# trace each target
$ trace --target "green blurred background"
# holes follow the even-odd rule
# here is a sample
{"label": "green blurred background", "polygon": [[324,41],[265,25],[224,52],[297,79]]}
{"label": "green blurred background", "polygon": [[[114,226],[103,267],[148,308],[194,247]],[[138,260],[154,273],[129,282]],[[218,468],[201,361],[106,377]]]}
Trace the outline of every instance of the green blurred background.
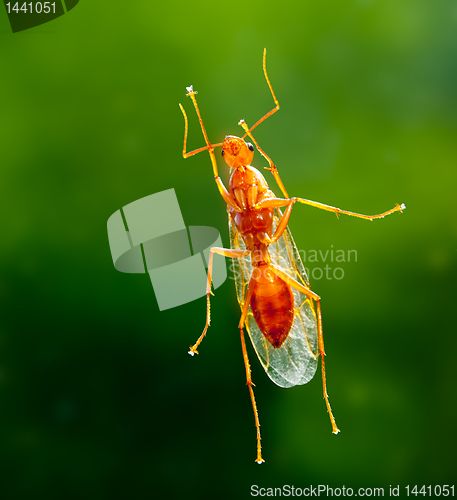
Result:
{"label": "green blurred background", "polygon": [[[252,483],[264,487],[328,485],[335,487],[381,487],[415,485],[452,484],[456,478],[456,340],[455,295],[457,244],[456,199],[457,173],[457,3],[453,0],[332,1],[326,2],[180,2],[81,2],[71,13],[34,29],[12,35],[5,10],[0,16],[1,161],[0,174],[2,221],[0,255],[0,474],[2,498],[249,498]],[[269,381],[249,345],[262,429],[265,465],[255,465],[255,426],[245,378],[237,324],[240,313],[231,279],[218,289],[212,303],[212,325],[196,359],[186,354],[205,324],[205,299],[160,313],[148,276],[117,273],[110,255],[106,227],[107,218],[120,207],[150,194],[174,187],[187,225],[206,225],[218,228],[228,246],[226,210],[215,186],[207,154],[182,159],[183,119],[177,104],[183,103],[190,117],[190,149],[204,144],[185,86],[194,84],[211,141],[220,142],[226,134],[242,134],[237,122],[243,117],[250,125],[274,106],[260,67],[263,48],[268,47],[267,67],[282,109],[256,130],[256,138],[274,160],[290,194],[371,215],[405,202],[407,211],[372,223],[296,205],[290,225],[300,250],[356,249],[358,261],[344,264],[344,280],[312,280],[312,287],[323,299],[328,387],[340,434],[332,436],[318,375],[308,385],[284,391]],[[257,153],[253,166],[264,167],[265,162]]]}

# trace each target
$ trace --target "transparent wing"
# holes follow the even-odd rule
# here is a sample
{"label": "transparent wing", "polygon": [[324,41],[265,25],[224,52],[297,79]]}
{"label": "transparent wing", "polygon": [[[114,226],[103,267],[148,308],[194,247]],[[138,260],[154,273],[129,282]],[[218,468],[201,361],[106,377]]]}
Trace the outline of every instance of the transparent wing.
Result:
{"label": "transparent wing", "polygon": [[[288,336],[280,348],[273,348],[258,327],[250,307],[246,320],[246,327],[257,355],[267,374],[273,382],[281,387],[286,388],[307,383],[314,375],[317,368],[318,344],[317,320],[312,300],[297,290],[292,289],[294,297],[294,320]],[[280,239],[268,248],[273,264],[279,267],[301,284],[309,289],[309,282],[297,248],[290,231],[287,227]],[[251,257],[233,258],[233,269],[238,301],[242,310],[247,288],[252,271]],[[229,216],[230,244],[233,249],[245,249],[244,241],[237,231],[235,226]],[[274,218],[274,230],[282,215],[276,208]]]}

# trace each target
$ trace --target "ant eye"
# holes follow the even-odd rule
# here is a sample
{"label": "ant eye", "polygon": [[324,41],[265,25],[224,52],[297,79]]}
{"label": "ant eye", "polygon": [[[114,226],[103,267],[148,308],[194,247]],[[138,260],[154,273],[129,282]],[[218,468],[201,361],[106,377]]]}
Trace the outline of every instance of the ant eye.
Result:
{"label": "ant eye", "polygon": [[247,146],[250,151],[254,151],[254,148],[252,144],[250,143],[246,143]]}
{"label": "ant eye", "polygon": [[222,148],[221,153],[222,157],[224,157],[224,151]]}

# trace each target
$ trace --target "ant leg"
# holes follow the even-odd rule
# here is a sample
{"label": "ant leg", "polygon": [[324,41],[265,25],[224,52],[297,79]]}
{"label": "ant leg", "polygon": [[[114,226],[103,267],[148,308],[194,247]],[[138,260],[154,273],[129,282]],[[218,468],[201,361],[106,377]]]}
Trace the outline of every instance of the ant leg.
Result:
{"label": "ant leg", "polygon": [[[269,117],[279,110],[279,103],[275,95],[267,73],[266,66],[266,47],[263,53],[263,69],[264,75],[276,106],[255,123],[249,130],[250,133],[253,130],[264,121]],[[244,139],[248,135],[247,131],[246,134],[241,138]]]}
{"label": "ant leg", "polygon": [[284,196],[287,198],[289,197],[281,180],[277,171],[276,167],[268,156],[258,145],[251,133],[255,128],[272,115],[279,110],[280,106],[278,101],[276,97],[269,79],[266,68],[266,47],[263,53],[263,69],[264,75],[272,96],[275,103],[275,107],[260,119],[249,129],[243,119],[239,123],[243,128],[245,132],[242,138],[243,140],[247,136],[249,136],[256,146],[258,150],[265,158],[268,162],[270,166],[266,168],[271,171],[274,177]]}
{"label": "ant leg", "polygon": [[320,299],[316,301],[317,307],[318,331],[319,349],[321,357],[322,380],[323,384],[323,391],[324,397],[331,422],[333,434],[338,434],[340,431],[337,426],[333,415],[329,401],[326,383],[325,364],[324,358],[325,356],[323,336],[322,319],[320,303]]}
{"label": "ant leg", "polygon": [[241,257],[249,254],[251,252],[247,250],[240,250],[226,249],[217,247],[213,247],[210,251],[210,255],[208,265],[207,286],[206,290],[207,300],[207,314],[205,326],[203,332],[195,344],[192,346],[190,348],[189,354],[193,356],[194,354],[198,354],[197,348],[202,341],[206,334],[208,328],[210,324],[210,295],[214,295],[211,290],[212,271],[213,263],[213,257],[214,253],[227,257]]}
{"label": "ant leg", "polygon": [[214,148],[222,145],[222,143],[212,144],[209,141],[198,106],[195,95],[197,92],[193,90],[192,86],[187,87],[188,93],[185,95],[190,97],[194,105],[205,141],[206,145],[205,147],[199,148],[191,152],[186,152],[188,129],[188,119],[185,111],[181,103],[179,106],[183,114],[185,122],[185,128],[183,152],[183,156],[185,159],[198,153],[207,150],[209,153],[213,169],[214,177],[219,191],[225,202],[237,211],[240,211],[240,209],[224,185],[218,174],[217,162],[214,153]]}
{"label": "ant leg", "polygon": [[335,213],[337,217],[339,213],[368,220],[372,220],[382,218],[397,211],[401,213],[406,208],[405,204],[400,205],[398,204],[393,208],[380,214],[374,215],[365,215],[343,210],[338,208],[309,200],[299,198],[283,199],[276,198],[272,199],[267,199],[255,205],[254,209],[269,208],[277,208],[289,205],[292,202],[297,202]]}
{"label": "ant leg", "polygon": [[[183,157],[187,158],[202,151],[214,149],[214,148],[222,145],[222,143],[212,145],[209,141],[198,106],[195,96],[198,92],[193,90],[193,85],[185,89],[189,92],[185,95],[190,97],[194,105],[199,121],[203,135],[205,140],[206,146],[187,153],[186,149],[188,130],[188,120],[187,115],[182,105],[179,102],[179,106],[183,114],[185,122],[184,146],[183,149]],[[217,165],[216,168],[217,171]]]}
{"label": "ant leg", "polygon": [[[288,202],[286,210],[282,216],[280,221],[276,228],[275,232],[271,238],[266,235],[262,241],[264,244],[270,245],[276,242],[281,237],[285,230],[288,224],[290,217],[293,205],[296,200],[291,198]],[[264,200],[267,201],[273,201],[276,199],[271,200]],[[281,212],[278,210],[279,214]],[[264,208],[264,206],[261,207]]]}
{"label": "ant leg", "polygon": [[272,265],[271,270],[278,276],[291,286],[301,292],[308,297],[316,301],[317,309],[318,340],[319,348],[319,352],[321,356],[322,377],[323,385],[323,392],[332,427],[332,433],[336,434],[340,431],[337,426],[333,415],[329,401],[326,383],[325,364],[324,357],[325,355],[323,337],[322,319],[320,303],[320,297],[291,277],[279,268]]}
{"label": "ant leg", "polygon": [[245,297],[241,318],[238,326],[240,330],[243,358],[245,366],[247,383],[250,394],[254,414],[257,433],[257,456],[255,461],[259,464],[263,463],[264,461],[261,454],[261,444],[260,425],[255,397],[252,386],[254,385],[252,381],[250,365],[245,342],[243,326],[248,312],[250,302],[254,288],[255,280],[253,276],[251,277]]}
{"label": "ant leg", "polygon": [[190,152],[186,152],[187,143],[188,129],[188,120],[187,115],[181,103],[179,103],[179,106],[184,117],[185,123],[184,141],[183,148],[183,155],[184,159],[186,159],[198,153],[203,151],[208,150],[208,146],[202,147]]}
{"label": "ant leg", "polygon": [[241,326],[240,330],[243,358],[245,366],[247,383],[250,394],[252,404],[255,418],[255,422],[257,433],[257,456],[255,461],[259,464],[263,463],[264,461],[261,454],[261,445],[260,424],[259,420],[257,407],[252,386],[254,385],[251,378],[251,372],[244,336],[244,331]]}

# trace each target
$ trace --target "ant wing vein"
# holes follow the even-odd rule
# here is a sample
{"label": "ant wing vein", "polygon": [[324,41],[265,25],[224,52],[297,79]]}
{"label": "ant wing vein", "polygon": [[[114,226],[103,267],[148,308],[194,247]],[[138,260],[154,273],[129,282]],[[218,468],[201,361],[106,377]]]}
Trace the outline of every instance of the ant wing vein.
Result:
{"label": "ant wing vein", "polygon": [[[286,339],[280,348],[274,348],[262,333],[257,324],[250,308],[247,316],[245,325],[257,355],[268,376],[278,386],[286,388],[307,383],[312,379],[317,369],[318,344],[317,320],[312,300],[296,289],[292,289],[294,297],[294,320],[290,331]],[[276,243],[268,246],[272,264],[280,268],[305,287],[309,289],[309,282],[297,248],[290,231],[287,227],[283,234]],[[240,258],[233,258],[233,269],[238,301],[242,310],[249,280],[252,273],[251,256]],[[244,241],[237,231],[235,226],[229,216],[230,244],[233,249],[245,249]],[[273,233],[282,215],[279,210],[275,209]]]}

